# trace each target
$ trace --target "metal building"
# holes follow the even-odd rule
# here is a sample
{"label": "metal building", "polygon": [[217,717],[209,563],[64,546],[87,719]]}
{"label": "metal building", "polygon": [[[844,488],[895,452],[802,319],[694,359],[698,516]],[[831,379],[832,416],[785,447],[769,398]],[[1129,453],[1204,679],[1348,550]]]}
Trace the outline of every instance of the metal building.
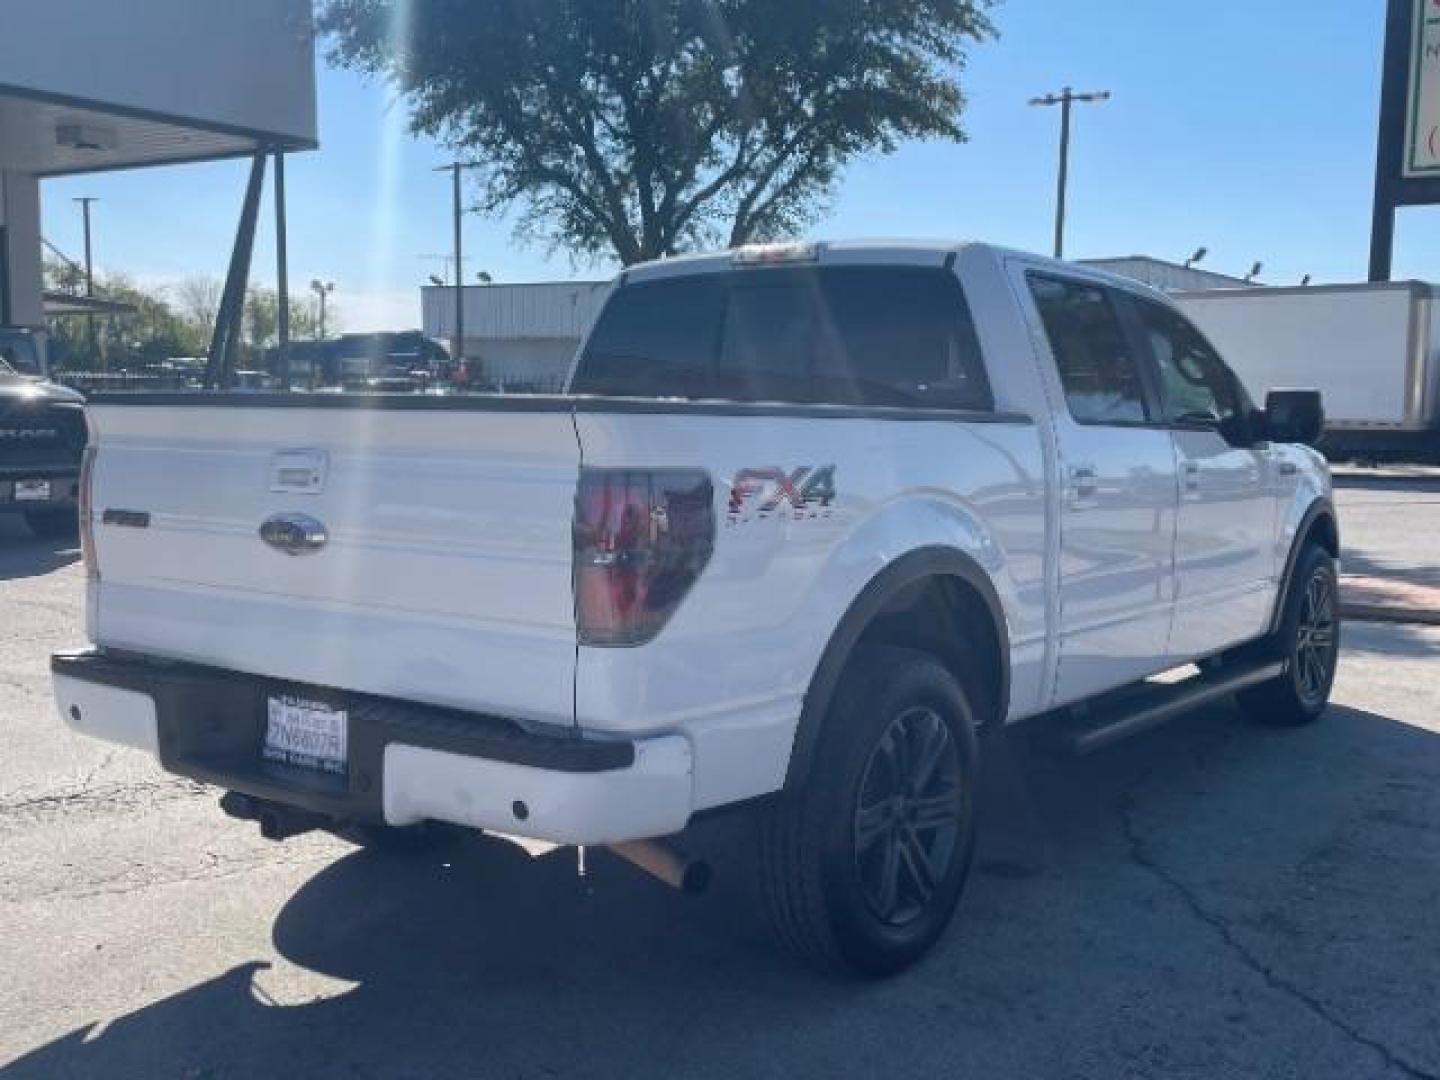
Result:
{"label": "metal building", "polygon": [[[585,334],[609,287],[609,282],[582,281],[570,282],[478,285],[463,288],[464,353],[472,368],[472,377],[487,386],[509,390],[558,391],[581,338]],[[455,321],[455,288],[428,285],[422,288],[422,323],[425,336],[450,343]]]}
{"label": "metal building", "polygon": [[1128,277],[1168,292],[1254,287],[1255,283],[1236,277],[1175,263],[1145,255],[1077,260],[1082,264],[1121,276]]}

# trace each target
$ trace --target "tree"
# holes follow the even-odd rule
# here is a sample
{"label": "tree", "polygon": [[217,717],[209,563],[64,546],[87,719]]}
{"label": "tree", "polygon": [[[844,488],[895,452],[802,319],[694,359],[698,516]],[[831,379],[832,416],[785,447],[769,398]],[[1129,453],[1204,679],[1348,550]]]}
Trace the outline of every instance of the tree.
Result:
{"label": "tree", "polygon": [[846,163],[862,153],[890,152],[905,138],[963,139],[961,74],[968,46],[993,34],[985,0],[322,0],[318,26],[330,37],[332,62],[387,79],[409,103],[412,130],[438,138],[478,165],[481,211],[521,206],[521,230],[590,257],[611,252],[626,264],[721,240],[732,245],[793,235],[816,216]]}
{"label": "tree", "polygon": [[224,288],[220,280],[212,277],[197,275],[182,280],[176,287],[176,302],[181,315],[192,328],[201,343],[196,355],[202,355],[208,351],[213,335]]}
{"label": "tree", "polygon": [[[75,313],[53,316],[48,320],[49,352],[56,367],[79,368],[102,366],[102,358],[123,364],[150,362],[195,351],[198,335],[169,302],[166,288],[144,288],[122,273],[100,271],[95,277],[96,298],[124,305],[122,310],[91,316]],[[69,260],[47,259],[44,266],[46,289],[77,296],[83,295],[84,271]],[[88,320],[94,318],[98,353],[91,354]]]}
{"label": "tree", "polygon": [[[251,286],[246,293],[242,318],[242,337],[245,344],[255,353],[278,345],[278,290],[267,286]],[[318,310],[313,298],[302,298],[292,294],[289,307],[289,334],[292,341],[317,336]],[[327,322],[333,322],[334,311],[327,311]]]}

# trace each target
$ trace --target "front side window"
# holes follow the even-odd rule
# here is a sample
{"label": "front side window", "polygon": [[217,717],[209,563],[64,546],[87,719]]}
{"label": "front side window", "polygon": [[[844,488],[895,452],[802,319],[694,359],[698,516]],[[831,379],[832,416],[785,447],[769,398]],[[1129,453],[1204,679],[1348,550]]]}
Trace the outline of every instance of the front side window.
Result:
{"label": "front side window", "polygon": [[1045,329],[1071,414],[1078,422],[1097,424],[1130,424],[1147,422],[1148,416],[1140,367],[1129,346],[1117,312],[1105,288],[1093,284],[1032,274],[1029,279],[1031,292]]}
{"label": "front side window", "polygon": [[1135,300],[1141,323],[1157,368],[1163,420],[1169,424],[1217,427],[1241,412],[1240,392],[1234,375],[1200,333],[1181,315],[1162,305],[1142,300]]}
{"label": "front side window", "polygon": [[603,312],[578,367],[572,389],[577,393],[714,398],[729,400],[986,410],[994,407],[978,340],[960,285],[949,272],[909,267],[789,267],[751,269],[627,285],[618,290]]}

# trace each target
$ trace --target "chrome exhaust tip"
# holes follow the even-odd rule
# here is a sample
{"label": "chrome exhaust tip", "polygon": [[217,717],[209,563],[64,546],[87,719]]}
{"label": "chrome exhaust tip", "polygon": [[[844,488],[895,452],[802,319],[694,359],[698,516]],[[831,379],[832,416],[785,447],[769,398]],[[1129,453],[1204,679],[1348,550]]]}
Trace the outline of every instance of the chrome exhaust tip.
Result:
{"label": "chrome exhaust tip", "polygon": [[606,846],[609,851],[667,885],[689,895],[698,895],[708,888],[713,873],[708,862],[690,857],[673,845],[661,840],[649,839],[623,842]]}

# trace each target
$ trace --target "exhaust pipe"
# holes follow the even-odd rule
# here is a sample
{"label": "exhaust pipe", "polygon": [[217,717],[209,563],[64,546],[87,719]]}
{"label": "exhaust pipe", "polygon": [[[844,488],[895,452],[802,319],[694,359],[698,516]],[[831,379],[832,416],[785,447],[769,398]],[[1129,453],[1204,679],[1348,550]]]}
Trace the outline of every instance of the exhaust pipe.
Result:
{"label": "exhaust pipe", "polygon": [[319,828],[324,820],[321,815],[286,807],[234,791],[224,793],[220,801],[221,810],[231,817],[241,820],[258,822],[262,838],[274,841],[281,841]]}
{"label": "exhaust pipe", "polygon": [[713,873],[707,861],[691,858],[673,845],[661,840],[636,840],[607,845],[607,850],[664,883],[686,894],[697,895],[705,891]]}

